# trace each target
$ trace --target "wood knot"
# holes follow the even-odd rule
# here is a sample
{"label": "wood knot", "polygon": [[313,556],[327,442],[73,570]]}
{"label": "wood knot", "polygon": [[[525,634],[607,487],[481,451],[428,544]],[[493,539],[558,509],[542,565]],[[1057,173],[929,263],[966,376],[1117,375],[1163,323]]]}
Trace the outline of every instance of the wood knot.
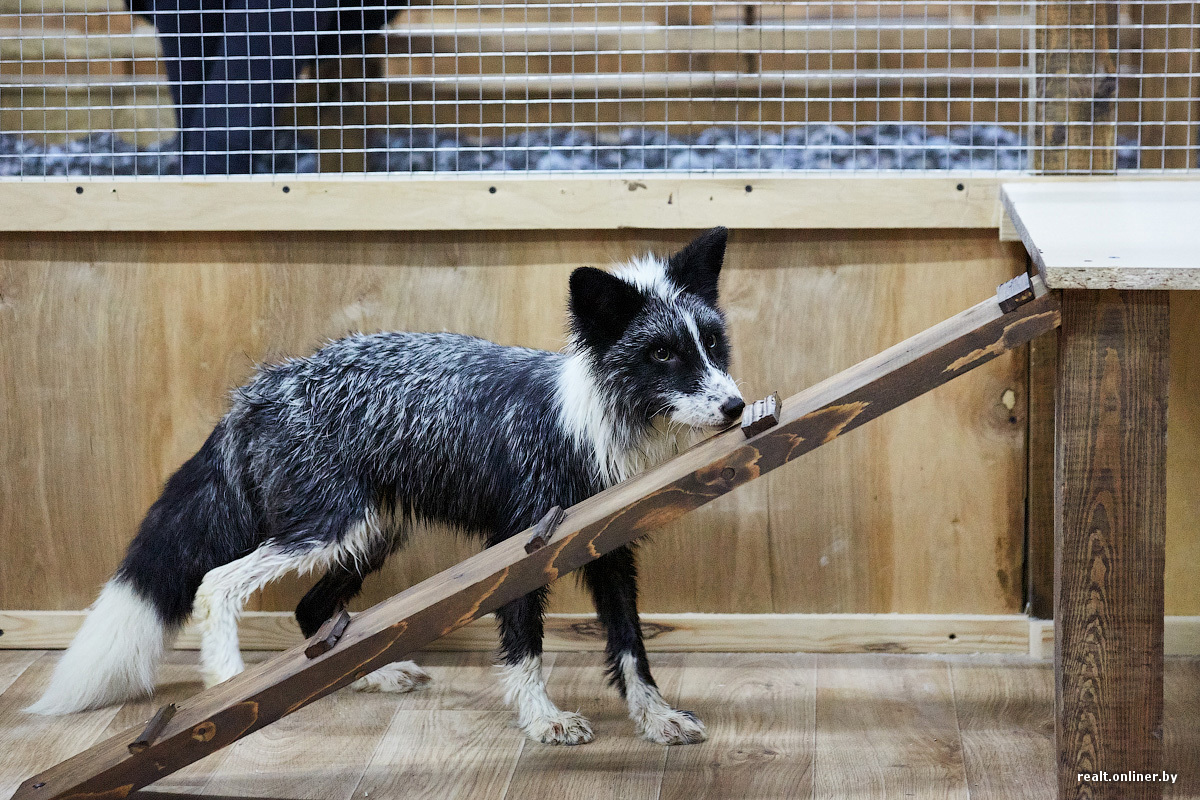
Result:
{"label": "wood knot", "polygon": [[207,742],[213,739],[216,733],[216,725],[210,721],[206,721],[197,726],[192,729],[192,738],[197,741],[202,742]]}
{"label": "wood knot", "polygon": [[[577,637],[587,639],[601,639],[606,635],[606,631],[597,620],[588,620],[574,623],[569,626],[572,633]],[[643,639],[648,640],[670,633],[676,630],[674,626],[653,622],[640,621]]]}
{"label": "wood knot", "polygon": [[736,470],[732,467],[725,467],[721,473],[723,479],[727,481],[733,480],[736,474]]}

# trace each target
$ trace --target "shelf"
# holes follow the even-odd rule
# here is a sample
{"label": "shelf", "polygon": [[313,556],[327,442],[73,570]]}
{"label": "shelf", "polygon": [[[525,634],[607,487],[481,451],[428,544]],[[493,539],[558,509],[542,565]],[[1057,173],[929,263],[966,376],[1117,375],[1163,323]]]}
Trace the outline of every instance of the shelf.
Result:
{"label": "shelf", "polygon": [[156,30],[150,25],[140,25],[129,34],[89,34],[74,30],[59,31],[42,29],[0,29],[0,61],[84,61],[155,59],[160,56]]}

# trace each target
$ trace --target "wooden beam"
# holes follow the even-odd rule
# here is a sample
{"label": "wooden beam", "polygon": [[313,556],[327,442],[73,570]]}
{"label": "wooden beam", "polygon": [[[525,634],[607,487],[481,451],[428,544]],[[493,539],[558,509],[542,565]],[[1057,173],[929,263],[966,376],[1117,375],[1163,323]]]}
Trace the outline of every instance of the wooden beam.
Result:
{"label": "wooden beam", "polygon": [[523,548],[529,534],[517,535],[358,615],[333,651],[310,661],[300,646],[184,702],[154,745],[134,756],[125,747],[141,728],[120,734],[23,783],[13,800],[75,800],[123,797],[428,644],[439,637],[803,455],[1053,328],[1059,324],[1058,300],[1039,284],[1036,298],[1005,315],[993,297],[783,402],[779,424],[747,440],[739,428],[730,428],[656,468],[572,507],[550,544],[527,554]]}
{"label": "wooden beam", "polygon": [[[996,229],[1003,213],[1000,185],[1045,183],[1078,184],[1113,178],[980,177],[930,174],[881,176],[795,175],[747,172],[724,176],[635,173],[528,175],[467,173],[390,175],[383,179],[322,179],[309,176],[251,176],[234,181],[189,179],[147,180],[49,177],[44,179],[0,182],[0,231],[274,231],[613,230],[671,230],[719,225],[750,230],[853,229]],[[1139,176],[1136,182],[1156,185],[1165,194],[1186,176]]]}
{"label": "wooden beam", "polygon": [[989,87],[1003,84],[1020,85],[1034,74],[1024,67],[1003,68],[891,69],[777,71],[754,72],[716,71],[557,73],[426,74],[394,74],[383,77],[384,82],[422,90],[450,92],[454,98],[471,99],[512,95],[523,97],[563,93],[584,103],[594,93],[635,92],[637,97],[667,96],[676,93],[705,97],[737,90],[759,92],[797,91],[828,92],[865,87],[925,85],[971,87],[981,93]]}
{"label": "wooden beam", "polygon": [[105,14],[113,12],[127,12],[127,5],[119,0],[0,0],[0,15],[40,15],[83,14],[88,13]]}
{"label": "wooden beam", "polygon": [[735,229],[896,228],[992,228],[998,224],[1000,179],[949,176],[841,177],[782,177],[778,174],[746,173],[726,177],[634,174],[606,175],[439,174],[418,173],[378,179],[321,180],[309,177],[257,176],[238,181],[53,179],[0,182],[0,230],[305,230],[478,230],[681,229],[724,225]]}
{"label": "wooden beam", "polygon": [[1035,171],[1056,174],[1094,174],[1115,172],[1116,95],[1118,67],[1115,55],[1119,22],[1119,3],[1114,0],[1050,0],[1037,5],[1037,73],[1036,120],[1032,166]]}
{"label": "wooden beam", "polygon": [[158,40],[154,26],[137,23],[129,33],[113,33],[95,34],[73,29],[0,28],[0,59],[7,61],[27,61],[40,62],[65,60],[89,62],[112,60],[154,59],[160,56]]}
{"label": "wooden beam", "polygon": [[[984,653],[1026,653],[1028,618],[1019,614],[772,613],[642,613],[641,624],[648,652],[831,652]],[[66,649],[86,617],[86,611],[0,611],[0,649]],[[604,652],[607,638],[594,613],[553,613],[546,615],[544,646],[546,652]],[[245,612],[239,622],[239,643],[243,650],[283,651],[305,641],[291,612],[250,612]],[[500,646],[495,621],[489,615],[478,619],[424,647],[422,651],[493,652]],[[1200,642],[1200,617],[1174,618],[1183,644]],[[197,650],[200,634],[189,625],[175,642],[177,650]]]}
{"label": "wooden beam", "polygon": [[1092,776],[1130,771],[1159,774],[1162,769],[1164,574],[1169,311],[1167,291],[1064,290],[1057,378],[1055,480],[1055,662],[1059,797],[1134,800],[1162,797],[1162,783],[1106,780]]}
{"label": "wooden beam", "polygon": [[0,89],[42,89],[50,91],[78,91],[87,90],[126,91],[131,92],[139,88],[144,90],[169,85],[158,75],[148,75],[103,73],[99,74],[33,74],[29,75],[13,74],[0,74]]}
{"label": "wooden beam", "polygon": [[1141,59],[1140,79],[1137,92],[1140,148],[1139,152],[1140,166],[1145,169],[1192,169],[1197,165],[1197,144],[1196,127],[1200,120],[1200,56],[1196,48],[1197,36],[1200,32],[1200,20],[1194,0],[1160,0],[1140,4],[1142,41],[1136,51]]}
{"label": "wooden beam", "polygon": [[[0,182],[0,231],[56,231],[389,230],[646,230],[700,228],[719,225],[750,230],[847,229],[997,229],[1002,212],[1000,186],[1043,182],[1088,183],[1092,178],[977,177],[948,175],[841,176],[743,172],[729,176],[629,173],[616,175],[567,173],[550,175],[455,173],[390,175],[385,179],[322,179],[304,176],[252,176],[234,181],[187,179],[152,180],[63,178]],[[1186,177],[1139,177],[1139,182],[1158,184],[1164,193]]]}
{"label": "wooden beam", "polygon": [[[1164,621],[1164,653],[1166,657],[1178,656],[1193,657],[1200,656],[1200,616],[1165,616]],[[1035,659],[1050,660],[1054,657],[1055,638],[1053,620],[1034,620],[1029,620],[1030,632],[1030,646],[1029,655]]]}
{"label": "wooden beam", "polygon": [[[649,653],[760,653],[764,652],[849,653],[888,652],[942,654],[1010,653],[1051,660],[1053,655],[1052,586],[1046,620],[1020,614],[790,613],[642,613],[641,624]],[[0,611],[0,624],[17,626],[0,638],[0,649],[66,649],[86,615],[86,611]],[[545,652],[604,652],[607,638],[594,613],[553,613],[546,616]],[[247,612],[239,622],[239,640],[243,650],[282,651],[304,641],[292,612]],[[488,614],[422,648],[422,652],[494,652],[500,646],[494,620]],[[1164,621],[1164,656],[1200,656],[1200,616],[1165,616]],[[186,630],[176,642],[177,650],[197,650],[200,640],[195,630]],[[15,646],[4,644],[11,632]],[[1044,342],[1056,337],[1044,336],[1034,341]]]}
{"label": "wooden beam", "polygon": [[1053,619],[1054,573],[1054,494],[1053,490],[1054,438],[1054,401],[1058,343],[1056,337],[1046,336],[1030,342],[1028,352],[1026,464],[1027,470],[1025,508],[1026,562],[1026,611],[1032,617],[1046,620]]}
{"label": "wooden beam", "polygon": [[967,51],[1018,53],[1028,47],[1028,34],[1034,23],[1032,15],[1016,16],[991,25],[933,17],[906,18],[900,17],[862,18],[837,23],[830,20],[686,25],[526,21],[469,23],[448,14],[421,18],[408,13],[383,30],[384,35],[412,48],[412,53],[446,55],[519,55],[561,53],[736,53],[740,54],[795,53],[801,48],[821,52],[863,52],[878,53]]}

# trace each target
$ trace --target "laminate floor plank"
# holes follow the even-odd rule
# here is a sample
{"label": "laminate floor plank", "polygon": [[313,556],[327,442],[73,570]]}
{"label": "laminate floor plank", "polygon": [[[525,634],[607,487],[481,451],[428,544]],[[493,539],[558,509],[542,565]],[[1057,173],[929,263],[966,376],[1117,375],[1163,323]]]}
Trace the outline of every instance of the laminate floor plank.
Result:
{"label": "laminate floor plank", "polygon": [[1056,793],[1054,734],[1054,677],[1051,663],[1020,659],[1002,660],[990,658],[985,661],[971,657],[960,657],[950,661],[957,716],[961,735],[971,800],[1054,800]]}
{"label": "laminate floor plank", "polygon": [[1164,771],[1177,774],[1177,779],[1165,787],[1164,800],[1200,800],[1200,659],[1167,658],[1165,662],[1164,679]]}
{"label": "laminate floor plank", "polygon": [[890,800],[912,796],[933,800],[967,800],[968,793],[962,747],[958,731],[949,665],[946,660],[921,656],[875,654],[832,655],[818,660],[816,698],[815,798],[837,800],[845,798]]}
{"label": "laminate floor plank", "polygon": [[[606,684],[601,653],[551,653],[545,659],[550,693],[561,708],[580,711],[592,721],[597,739],[589,745],[565,748],[534,744],[513,726],[513,714],[503,704],[493,653],[440,651],[414,657],[434,679],[420,691],[402,695],[366,694],[343,690],[153,785],[153,791],[224,797],[342,800],[517,800],[559,796],[631,800],[946,798],[980,800],[1052,798],[1056,773],[1053,745],[1053,680],[1051,663],[1010,656],[919,656],[880,654],[675,653],[651,655],[654,672],[669,703],[696,712],[708,727],[707,743],[670,748],[638,740],[622,699]],[[161,669],[156,697],[60,718],[29,715],[20,710],[41,695],[60,653],[0,650],[0,800],[7,798],[24,779],[112,734],[145,721],[163,704],[180,701],[202,689],[194,651],[171,652]],[[1170,658],[1165,665],[1164,769],[1179,776],[1165,791],[1165,800],[1200,800],[1200,658]],[[271,657],[272,653],[246,653],[248,663]]]}
{"label": "laminate floor plank", "polygon": [[[595,800],[657,800],[669,748],[638,738],[624,702],[613,688],[608,686],[601,653],[557,653],[547,684],[550,695],[560,708],[581,713],[591,721],[596,737],[591,744],[573,747],[547,746],[530,741],[525,743],[506,797],[512,800],[558,797],[584,797]],[[651,669],[665,699],[673,704],[678,694],[684,666],[689,656],[684,654],[651,654]]]}
{"label": "laminate floor plank", "polygon": [[8,798],[25,779],[87,748],[100,739],[119,709],[114,706],[62,717],[48,717],[24,713],[22,709],[38,699],[48,684],[53,669],[58,659],[58,653],[40,653],[35,661],[22,670],[0,695],[0,798]]}
{"label": "laminate floor plank", "polygon": [[359,692],[344,688],[227,747],[227,756],[198,792],[202,794],[236,796],[264,796],[302,800],[349,800],[403,700],[403,695]]}
{"label": "laminate floor plank", "polygon": [[815,658],[808,654],[775,654],[706,653],[686,655],[677,706],[696,712],[706,724],[710,739],[701,745],[669,748],[660,800],[717,800],[727,798],[766,800],[770,798],[811,798],[813,794],[813,759],[816,729]]}

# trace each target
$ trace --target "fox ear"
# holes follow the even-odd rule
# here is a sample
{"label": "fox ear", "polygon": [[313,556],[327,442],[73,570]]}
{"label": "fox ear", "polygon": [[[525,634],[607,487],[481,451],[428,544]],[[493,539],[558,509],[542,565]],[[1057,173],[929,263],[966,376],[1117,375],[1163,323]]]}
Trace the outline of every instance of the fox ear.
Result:
{"label": "fox ear", "polygon": [[641,310],[645,299],[637,288],[605,271],[590,267],[579,267],[571,274],[569,283],[571,326],[574,332],[586,346],[603,349],[609,347],[619,339],[628,325]]}
{"label": "fox ear", "polygon": [[711,305],[716,306],[718,295],[718,280],[725,253],[728,231],[726,227],[715,227],[701,234],[669,259],[667,270],[668,277],[679,287],[702,298]]}

